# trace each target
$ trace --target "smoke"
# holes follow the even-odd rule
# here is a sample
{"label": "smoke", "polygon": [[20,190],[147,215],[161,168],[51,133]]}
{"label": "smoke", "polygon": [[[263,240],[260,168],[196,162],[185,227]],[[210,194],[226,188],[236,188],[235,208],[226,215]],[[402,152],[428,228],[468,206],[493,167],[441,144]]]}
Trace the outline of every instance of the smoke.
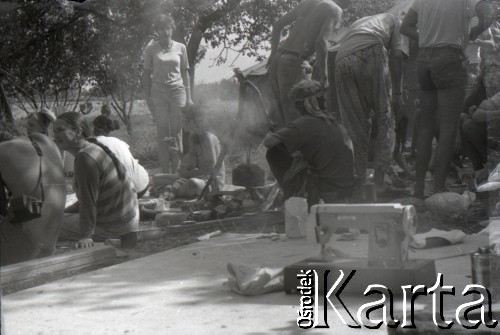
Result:
{"label": "smoke", "polygon": [[267,94],[270,92],[266,77],[257,77],[250,83],[239,83],[245,86],[240,89],[238,112],[242,121],[237,121],[239,129],[236,138],[238,142],[242,147],[251,147],[258,146],[262,141],[269,130],[270,126],[270,122],[268,114],[270,110],[271,103],[271,97]]}

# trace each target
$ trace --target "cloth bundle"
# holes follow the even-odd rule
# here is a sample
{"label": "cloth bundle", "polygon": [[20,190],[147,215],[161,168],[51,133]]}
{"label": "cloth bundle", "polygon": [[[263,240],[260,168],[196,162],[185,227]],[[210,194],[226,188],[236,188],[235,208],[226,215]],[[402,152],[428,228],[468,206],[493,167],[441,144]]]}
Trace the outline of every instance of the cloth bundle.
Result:
{"label": "cloth bundle", "polygon": [[477,187],[477,191],[479,192],[492,191],[500,189],[500,164],[498,164],[495,169],[491,172],[488,178],[487,182]]}
{"label": "cloth bundle", "polygon": [[252,296],[283,290],[284,288],[284,268],[275,268],[253,267],[248,265],[228,263],[227,268],[229,273],[228,284],[231,290],[242,295]]}

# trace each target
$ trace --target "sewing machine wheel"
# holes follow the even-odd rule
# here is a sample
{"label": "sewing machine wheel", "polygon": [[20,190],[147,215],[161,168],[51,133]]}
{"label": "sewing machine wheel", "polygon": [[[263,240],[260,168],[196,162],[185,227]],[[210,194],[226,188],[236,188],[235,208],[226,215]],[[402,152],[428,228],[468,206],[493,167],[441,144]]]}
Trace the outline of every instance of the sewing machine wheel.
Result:
{"label": "sewing machine wheel", "polygon": [[403,213],[402,223],[405,236],[401,244],[401,261],[408,261],[408,252],[411,242],[413,238],[416,233],[417,226],[416,213],[414,206],[404,206]]}

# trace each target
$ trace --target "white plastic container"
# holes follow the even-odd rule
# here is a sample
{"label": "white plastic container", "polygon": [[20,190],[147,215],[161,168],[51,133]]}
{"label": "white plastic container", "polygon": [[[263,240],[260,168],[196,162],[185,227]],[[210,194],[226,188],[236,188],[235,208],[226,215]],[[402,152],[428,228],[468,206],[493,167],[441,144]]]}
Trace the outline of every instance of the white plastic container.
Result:
{"label": "white plastic container", "polygon": [[308,210],[307,199],[299,197],[292,197],[285,201],[285,233],[288,238],[301,238],[306,236],[306,225],[308,214]]}

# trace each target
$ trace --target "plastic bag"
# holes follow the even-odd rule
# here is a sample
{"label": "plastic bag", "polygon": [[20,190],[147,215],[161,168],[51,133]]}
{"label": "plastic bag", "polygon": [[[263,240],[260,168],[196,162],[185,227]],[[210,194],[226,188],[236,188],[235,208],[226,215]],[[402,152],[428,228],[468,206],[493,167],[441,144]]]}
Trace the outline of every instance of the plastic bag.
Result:
{"label": "plastic bag", "polygon": [[477,191],[479,192],[492,191],[500,189],[500,165],[499,163],[496,167],[490,174],[487,182],[477,187]]}
{"label": "plastic bag", "polygon": [[416,249],[420,249],[437,247],[450,245],[462,243],[466,236],[464,232],[460,230],[445,231],[432,228],[429,232],[414,235],[411,243],[411,247]]}
{"label": "plastic bag", "polygon": [[431,208],[439,210],[456,211],[460,211],[465,210],[471,205],[474,200],[471,192],[466,191],[462,194],[451,192],[446,192],[438,193],[434,194],[425,200],[425,204]]}
{"label": "plastic bag", "polygon": [[271,269],[273,268],[253,267],[248,265],[228,263],[227,268],[229,273],[228,284],[231,290],[239,294],[253,296],[278,291],[284,290],[284,268],[279,268]]}

